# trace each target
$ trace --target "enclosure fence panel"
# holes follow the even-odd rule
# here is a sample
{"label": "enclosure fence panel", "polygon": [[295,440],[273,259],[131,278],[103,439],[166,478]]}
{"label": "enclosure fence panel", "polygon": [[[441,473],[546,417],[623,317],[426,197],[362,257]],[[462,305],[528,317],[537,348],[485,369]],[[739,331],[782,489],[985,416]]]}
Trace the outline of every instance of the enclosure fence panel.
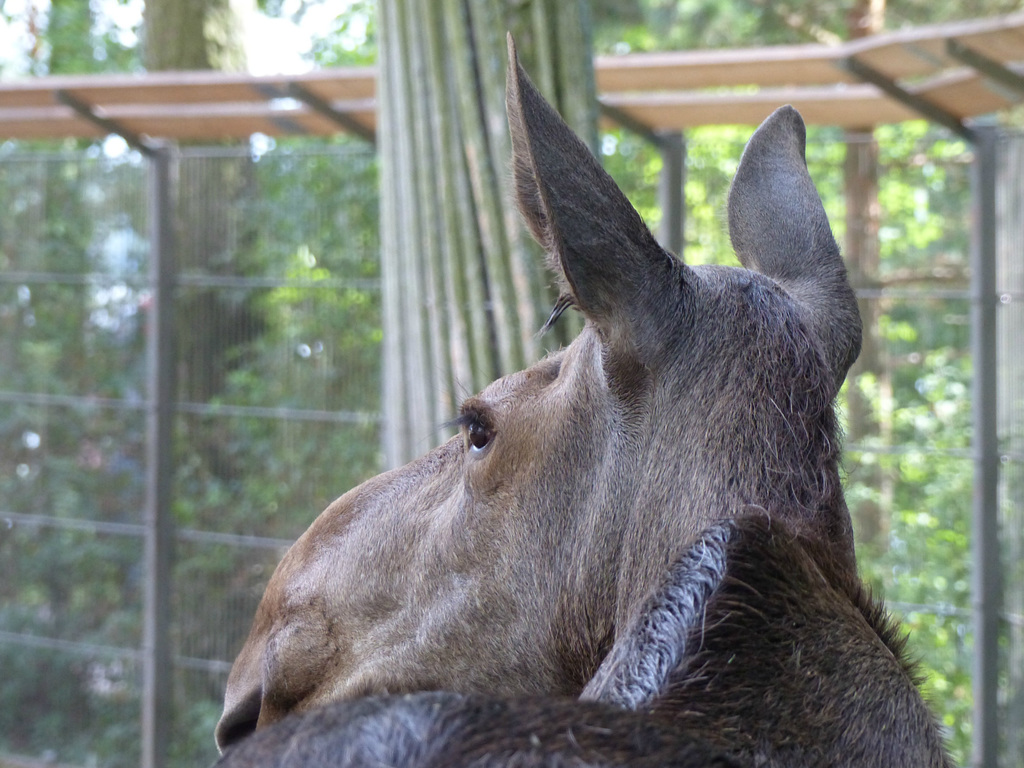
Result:
{"label": "enclosure fence panel", "polygon": [[[169,766],[209,765],[227,672],[249,629],[262,589],[286,547],[333,498],[380,469],[381,324],[375,156],[352,145],[284,145],[266,150],[190,149],[175,153],[170,165],[176,265],[174,310],[176,352],[171,509],[174,523],[169,640],[172,655]],[[146,472],[146,325],[151,302],[145,160],[132,153],[107,157],[99,148],[56,154],[0,149],[0,759],[72,766],[135,766],[140,764]],[[969,257],[971,148],[962,139],[911,124],[852,139],[851,151],[877,158],[876,218],[866,223],[847,216],[843,170],[848,150],[838,132],[822,132],[808,145],[808,162],[841,245],[864,226],[877,226],[877,251],[858,252],[851,272],[866,322],[865,349],[842,394],[847,496],[856,527],[861,572],[913,632],[911,644],[958,761],[971,755],[972,643],[970,526],[972,479]],[[1000,502],[1003,588],[999,698],[1002,766],[1024,764],[1024,349],[1024,138],[1009,135],[1000,141],[998,311]],[[730,141],[695,133],[686,137],[684,256],[693,263],[735,263],[724,226],[724,201],[747,130]],[[658,151],[625,132],[610,132],[601,141],[605,163],[652,227],[657,226]]]}
{"label": "enclosure fence panel", "polygon": [[[208,765],[216,755],[212,735],[230,663],[244,640],[266,580],[286,547],[337,494],[379,470],[380,318],[375,154],[363,148],[321,146],[314,149],[278,148],[263,154],[222,149],[181,151],[170,160],[176,270],[174,302],[176,357],[171,504],[176,528],[171,579],[169,764]],[[0,490],[0,756],[76,765],[137,766],[141,759],[142,632],[146,417],[145,332],[153,297],[148,275],[147,162],[134,154],[108,158],[96,149],[74,154],[10,153],[0,158],[0,423],[3,468]]]}

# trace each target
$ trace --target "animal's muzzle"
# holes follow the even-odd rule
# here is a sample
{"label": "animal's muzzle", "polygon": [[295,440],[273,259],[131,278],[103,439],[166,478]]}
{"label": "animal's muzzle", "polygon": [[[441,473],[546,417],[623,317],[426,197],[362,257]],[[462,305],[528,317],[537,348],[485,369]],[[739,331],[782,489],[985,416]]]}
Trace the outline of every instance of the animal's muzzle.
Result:
{"label": "animal's muzzle", "polygon": [[256,729],[261,709],[262,699],[262,689],[258,687],[253,690],[229,710],[225,710],[216,727],[215,736],[218,749],[223,753],[227,748],[252,734]]}

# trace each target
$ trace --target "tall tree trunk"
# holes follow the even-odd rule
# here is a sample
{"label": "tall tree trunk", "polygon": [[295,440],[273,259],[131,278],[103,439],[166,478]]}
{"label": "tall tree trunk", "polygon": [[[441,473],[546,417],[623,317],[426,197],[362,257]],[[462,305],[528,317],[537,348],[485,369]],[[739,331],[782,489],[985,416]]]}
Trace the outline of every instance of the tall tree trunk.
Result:
{"label": "tall tree trunk", "polygon": [[[846,212],[845,258],[854,288],[869,289],[878,287],[880,206],[878,194],[878,145],[870,128],[845,132],[846,158],[844,169]],[[879,331],[881,301],[875,297],[858,301],[863,323],[863,336],[861,354],[849,373],[847,393],[848,438],[853,443],[863,443],[875,436],[883,435],[890,429],[892,392],[889,369]],[[851,507],[858,543],[877,549],[885,547],[888,531],[888,522],[885,512],[893,483],[876,462],[862,464],[857,474],[869,488],[878,489],[878,496],[859,500]],[[870,35],[882,30],[886,0],[857,0],[848,16],[848,32],[851,39]],[[877,405],[859,386],[859,378],[865,375],[877,383]]]}
{"label": "tall tree trunk", "polygon": [[381,225],[384,320],[384,455],[388,466],[398,466],[432,446],[437,428],[453,416],[459,399],[500,375],[520,368],[540,356],[537,334],[554,297],[534,247],[521,228],[508,183],[509,140],[504,105],[506,55],[505,30],[512,30],[540,87],[580,134],[596,146],[596,104],[588,23],[583,0],[515,2],[511,0],[380,0],[379,146],[381,161]]}
{"label": "tall tree trunk", "polygon": [[254,6],[251,0],[242,3],[237,0],[145,0],[143,24],[145,30],[143,60],[147,70],[205,70],[244,71],[246,64],[243,36],[244,25],[243,14]]}
{"label": "tall tree trunk", "polygon": [[[176,169],[176,259],[178,271],[217,275],[244,275],[244,224],[239,218],[237,201],[245,192],[250,179],[246,159],[191,159]],[[144,11],[143,60],[147,70],[211,70],[241,71],[245,69],[244,15],[255,12],[254,0],[147,0]],[[236,350],[260,334],[265,324],[249,300],[228,301],[223,291],[199,286],[180,289],[177,301],[179,397],[186,401],[205,403],[222,392],[232,366],[237,364]],[[213,425],[207,434],[190,434],[190,441],[215,476],[230,477],[237,471],[224,460],[223,431]]]}
{"label": "tall tree trunk", "polygon": [[[174,719],[188,708],[188,696],[180,678],[171,676],[172,658],[181,652],[180,638],[167,638],[171,621],[181,627],[184,610],[174,599],[181,594],[174,587],[172,522],[164,519],[171,507],[161,503],[159,513],[148,508],[146,612],[143,661],[142,768],[160,768],[168,763]],[[237,215],[235,201],[246,177],[245,162],[190,162],[171,169],[174,187],[168,194],[174,208],[176,270],[212,272],[237,268],[237,240],[229,223]],[[148,70],[244,69],[243,22],[232,0],[145,0],[143,62]],[[179,289],[174,304],[179,380],[171,386],[172,398],[207,402],[223,384],[238,323],[238,309],[212,290]],[[211,423],[188,424],[188,437],[180,443],[202,456],[214,475],[234,475],[224,464],[220,447],[224,439],[222,425]],[[170,578],[158,563],[166,560]]]}

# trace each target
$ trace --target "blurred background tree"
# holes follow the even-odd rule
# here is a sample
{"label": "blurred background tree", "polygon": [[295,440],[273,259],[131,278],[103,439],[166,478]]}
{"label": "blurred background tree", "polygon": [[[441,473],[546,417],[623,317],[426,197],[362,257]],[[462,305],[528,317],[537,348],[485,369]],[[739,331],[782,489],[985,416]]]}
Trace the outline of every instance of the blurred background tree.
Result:
{"label": "blurred background tree", "polygon": [[436,427],[452,418],[460,398],[538,358],[537,332],[556,298],[539,266],[540,261],[520,223],[506,175],[510,146],[504,103],[506,29],[516,36],[523,58],[544,91],[575,129],[596,148],[595,94],[587,8],[581,0],[482,0],[473,3],[420,0],[382,0],[379,6],[381,42],[379,108],[382,266],[384,309],[384,456],[388,467],[401,465],[422,453]]}

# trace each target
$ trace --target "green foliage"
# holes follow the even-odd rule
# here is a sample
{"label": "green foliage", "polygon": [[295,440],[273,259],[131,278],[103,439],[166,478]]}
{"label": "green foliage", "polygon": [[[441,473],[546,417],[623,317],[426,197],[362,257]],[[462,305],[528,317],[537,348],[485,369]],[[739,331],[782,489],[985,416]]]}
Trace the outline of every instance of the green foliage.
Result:
{"label": "green foliage", "polygon": [[[848,499],[852,505],[868,496],[888,507],[888,537],[881,549],[860,548],[861,573],[902,619],[911,634],[911,648],[925,677],[925,688],[947,729],[954,753],[962,760],[969,754],[971,717],[970,646],[971,641],[969,536],[972,465],[966,456],[970,432],[970,359],[947,347],[927,352],[919,364],[903,366],[896,379],[913,376],[913,383],[895,403],[885,404],[885,397],[872,377],[862,377],[849,386],[858,386],[877,410],[891,410],[892,445],[906,446],[891,453],[880,443],[847,455]],[[861,469],[876,464],[885,478],[885,499],[880,488],[860,482]]]}
{"label": "green foliage", "polygon": [[616,9],[610,8],[596,18],[595,47],[600,52],[624,53],[631,51],[674,50],[689,50],[740,46],[756,40],[762,44],[804,42],[808,41],[789,25],[784,16],[754,2],[722,2],[718,0],[669,0],[640,2],[640,18],[622,24]]}
{"label": "green foliage", "polygon": [[4,51],[8,71],[0,70],[1,74],[24,73],[34,75],[138,71],[140,65],[137,48],[138,29],[124,19],[132,15],[119,12],[130,0],[112,0],[117,12],[109,15],[101,11],[98,3],[75,0],[51,0],[48,4],[31,3],[19,4],[0,4],[0,21],[23,31],[17,42],[23,49]]}
{"label": "green foliage", "polygon": [[324,34],[314,38],[312,52],[314,61],[320,66],[326,67],[337,66],[358,66],[375,64],[377,54],[376,0],[349,0],[346,10],[335,17],[331,29]]}
{"label": "green foliage", "polygon": [[[211,399],[212,412],[181,418],[174,512],[180,527],[292,540],[339,494],[379,471],[380,346],[381,330],[376,233],[375,160],[358,147],[312,148],[286,142],[248,167],[247,193],[238,204],[240,240],[233,260],[250,274],[275,280],[273,287],[225,287],[219,292],[246,304],[260,321],[258,333],[244,336],[223,351],[224,383]],[[180,546],[175,574],[177,647],[182,654],[199,659],[231,660],[245,638],[261,592],[281,552],[197,542]],[[219,714],[224,680],[191,675],[188,696],[176,698],[176,752],[184,765],[213,759],[211,731]],[[259,415],[218,415],[217,407],[292,409],[278,418]],[[210,606],[217,606],[215,622],[211,623]]]}
{"label": "green foliage", "polygon": [[[4,512],[19,516],[0,537],[0,630],[58,642],[87,643],[75,652],[0,641],[0,750],[71,763],[138,764],[140,691],[133,656],[141,644],[142,541],[137,534],[143,500],[143,398],[146,228],[142,168],[137,160],[10,154],[0,165],[0,259],[6,272],[25,274],[24,281],[0,283],[0,390],[89,399],[67,404],[15,399],[0,406],[0,460],[13,471],[0,475]],[[223,306],[245,306],[260,322],[255,333],[227,333],[216,362],[226,372],[206,411],[178,416],[174,514],[180,528],[293,540],[334,497],[379,470],[380,321],[375,193],[376,163],[371,153],[342,144],[333,147],[284,144],[257,157],[186,155],[180,162],[181,179],[236,179],[231,229],[216,262],[192,268],[178,298],[198,290],[214,292]],[[174,572],[174,655],[201,663],[230,661],[245,637],[264,584],[281,554],[279,548],[229,546],[201,536],[179,541]],[[174,695],[174,764],[210,763],[214,757],[212,729],[221,705],[223,674],[176,668]],[[224,209],[212,204],[188,207],[191,227],[207,231]],[[24,525],[20,516],[36,514],[68,522],[54,525]],[[179,336],[195,336],[192,316],[180,315]],[[87,522],[129,527],[111,532],[91,531]],[[222,414],[216,408],[258,409]]]}
{"label": "green foliage", "polygon": [[4,680],[3,691],[6,706],[0,707],[0,732],[5,735],[1,743],[3,751],[37,755],[45,759],[86,763],[90,756],[102,756],[102,765],[117,768],[139,765],[140,734],[134,725],[139,705],[137,694],[139,687],[133,663],[124,659],[91,659],[47,649],[21,649],[12,654],[8,646],[0,646],[0,674]]}
{"label": "green foliage", "polygon": [[[58,396],[79,394],[130,399],[139,392],[132,374],[142,350],[140,326],[136,322],[138,292],[124,274],[127,264],[140,263],[145,244],[127,235],[142,224],[138,207],[129,203],[140,179],[138,163],[37,155],[0,161],[0,262],[5,273],[55,273],[54,280],[0,283],[0,390]],[[54,409],[22,402],[5,404],[0,413],[0,493],[5,513],[38,514],[70,520],[120,524],[137,522],[142,500],[142,421],[140,412],[88,406]],[[67,641],[133,649],[141,643],[140,605],[141,601],[140,539],[69,528],[10,524],[0,531],[0,629],[56,642]],[[105,741],[120,739],[106,764],[137,764],[139,733],[134,723],[138,706],[133,654],[71,654],[45,646],[0,643],[0,713],[0,750],[69,759],[98,753]],[[74,276],[99,266],[105,266],[107,282],[80,281]],[[113,200],[107,194],[119,186],[125,198]]]}
{"label": "green foliage", "polygon": [[917,270],[924,280],[951,268],[963,268],[969,252],[969,227],[962,226],[964,219],[963,200],[969,200],[969,176],[963,171],[970,157],[969,148],[960,137],[950,137],[924,121],[912,121],[895,126],[881,126],[877,134],[880,150],[880,163],[885,172],[886,185],[880,192],[880,202],[885,213],[879,233],[883,276],[902,270]]}
{"label": "green foliage", "polygon": [[[594,0],[595,46],[598,52],[624,53],[629,51],[684,50],[818,42],[825,43],[849,37],[849,16],[853,3],[839,0],[792,0],[788,2],[766,2],[762,0],[628,0],[624,2]],[[885,6],[884,29],[894,30],[902,27],[989,16],[1019,10],[1017,0],[974,0],[953,4],[938,5],[928,0],[906,0]]]}

